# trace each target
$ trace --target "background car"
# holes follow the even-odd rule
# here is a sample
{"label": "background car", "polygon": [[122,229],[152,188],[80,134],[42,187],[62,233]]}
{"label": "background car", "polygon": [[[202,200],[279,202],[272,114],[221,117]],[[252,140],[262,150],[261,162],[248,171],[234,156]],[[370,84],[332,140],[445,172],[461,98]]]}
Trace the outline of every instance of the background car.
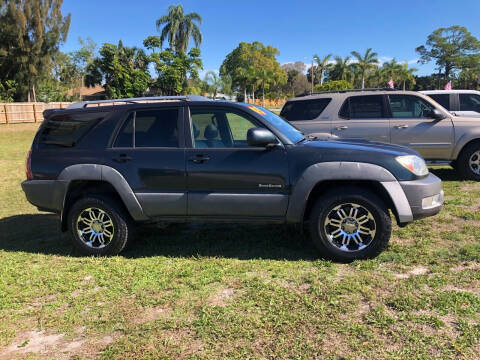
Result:
{"label": "background car", "polygon": [[466,178],[480,181],[480,123],[477,117],[456,117],[428,96],[417,92],[379,89],[366,89],[317,93],[292,99],[285,104],[280,115],[306,133],[325,138],[338,138],[359,139],[396,144],[409,147],[420,153],[429,162],[448,162]]}
{"label": "background car", "polygon": [[427,95],[452,113],[457,116],[480,117],[480,91],[470,90],[432,90],[430,91],[421,91],[421,93]]}

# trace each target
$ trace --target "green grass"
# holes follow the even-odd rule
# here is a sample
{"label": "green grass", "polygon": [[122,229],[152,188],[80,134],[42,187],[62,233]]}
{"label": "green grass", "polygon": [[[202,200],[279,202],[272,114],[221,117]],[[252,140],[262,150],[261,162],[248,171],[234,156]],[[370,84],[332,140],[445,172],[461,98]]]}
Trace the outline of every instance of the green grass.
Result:
{"label": "green grass", "polygon": [[24,159],[35,130],[33,125],[0,126],[0,359],[14,358],[189,359],[412,359],[479,358],[480,347],[480,183],[460,181],[450,167],[431,169],[443,179],[446,196],[446,208],[435,217],[418,221],[405,228],[394,227],[390,248],[375,259],[344,264],[334,263],[320,259],[311,245],[288,226],[198,226],[176,225],[163,229],[156,227],[142,228],[137,241],[120,256],[109,258],[80,257],[74,252],[66,235],[60,233],[56,216],[39,212],[25,200],[19,184],[24,178]]}

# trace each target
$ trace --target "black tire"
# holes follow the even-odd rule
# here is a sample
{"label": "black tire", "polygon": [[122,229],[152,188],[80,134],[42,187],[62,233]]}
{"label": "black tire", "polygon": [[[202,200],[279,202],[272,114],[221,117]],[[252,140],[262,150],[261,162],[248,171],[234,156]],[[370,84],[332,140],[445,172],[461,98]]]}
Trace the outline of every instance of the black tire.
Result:
{"label": "black tire", "polygon": [[[462,177],[466,179],[480,181],[480,165],[476,165],[475,171],[477,168],[479,173],[475,172],[470,165],[470,160],[473,156],[475,160],[479,157],[480,151],[480,141],[477,141],[467,145],[461,152],[456,162],[457,162],[456,170],[460,173]],[[478,153],[475,155],[473,154]]]}
{"label": "black tire", "polygon": [[[311,212],[308,226],[311,238],[315,246],[319,249],[323,256],[332,260],[344,262],[375,257],[387,247],[391,234],[391,220],[388,209],[380,198],[366,189],[350,187],[335,189],[318,198]],[[334,240],[330,241],[325,228],[326,218],[334,212],[334,208],[345,203],[352,203],[363,207],[362,211],[367,210],[373,216],[374,222],[375,234],[373,238],[369,235],[370,239],[366,247],[352,251],[341,250],[338,245],[333,244]],[[352,245],[357,246],[353,242]]]}
{"label": "black tire", "polygon": [[[135,232],[135,225],[128,213],[124,209],[123,205],[114,200],[108,199],[98,195],[90,195],[76,201],[72,206],[68,214],[68,230],[72,241],[75,247],[84,255],[105,256],[117,255],[124,249],[128,242],[132,240]],[[90,246],[82,239],[77,228],[77,221],[80,215],[89,208],[98,209],[106,213],[113,223],[113,235],[107,244],[102,247],[94,247],[99,241]]]}
{"label": "black tire", "polygon": [[457,161],[458,160],[454,160],[450,162],[450,166],[455,170],[457,170],[457,164],[458,166]]}

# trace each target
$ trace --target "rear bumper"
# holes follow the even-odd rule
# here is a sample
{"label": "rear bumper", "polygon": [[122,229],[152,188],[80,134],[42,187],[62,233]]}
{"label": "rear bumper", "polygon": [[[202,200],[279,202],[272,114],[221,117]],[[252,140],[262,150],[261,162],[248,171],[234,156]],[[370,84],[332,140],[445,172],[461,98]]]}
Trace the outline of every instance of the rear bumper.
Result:
{"label": "rear bumper", "polygon": [[444,194],[442,187],[442,183],[440,179],[432,174],[428,174],[430,175],[420,180],[399,182],[409,202],[413,217],[414,220],[435,215],[443,208]]}
{"label": "rear bumper", "polygon": [[43,211],[47,211],[51,212],[60,213],[63,208],[65,193],[68,185],[68,181],[52,180],[25,180],[21,185],[28,201],[33,205]]}

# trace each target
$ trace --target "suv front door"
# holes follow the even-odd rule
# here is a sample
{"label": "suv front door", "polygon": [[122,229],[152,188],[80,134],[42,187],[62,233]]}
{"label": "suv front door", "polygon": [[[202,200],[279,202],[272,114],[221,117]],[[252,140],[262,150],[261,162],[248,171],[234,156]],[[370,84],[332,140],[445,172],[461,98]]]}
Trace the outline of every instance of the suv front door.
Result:
{"label": "suv front door", "polygon": [[283,145],[271,148],[249,146],[247,142],[247,132],[249,128],[262,127],[258,121],[246,113],[234,109],[214,107],[191,106],[189,123],[192,148],[186,150],[187,170],[188,204],[187,215],[194,216],[257,218],[262,217],[285,217],[288,202],[288,165],[286,153]]}
{"label": "suv front door", "polygon": [[363,95],[361,96],[349,96],[344,102],[340,110],[338,118],[332,120],[332,134],[342,138],[350,138],[361,139],[386,143],[390,142],[389,127],[389,121],[386,112],[385,100],[383,95]]}
{"label": "suv front door", "polygon": [[454,134],[452,121],[450,117],[440,120],[432,118],[432,112],[435,107],[430,103],[420,97],[413,95],[392,94],[388,95],[391,112],[390,129],[391,143],[407,146],[417,151],[426,159],[433,160],[450,159],[453,148],[454,138]]}

